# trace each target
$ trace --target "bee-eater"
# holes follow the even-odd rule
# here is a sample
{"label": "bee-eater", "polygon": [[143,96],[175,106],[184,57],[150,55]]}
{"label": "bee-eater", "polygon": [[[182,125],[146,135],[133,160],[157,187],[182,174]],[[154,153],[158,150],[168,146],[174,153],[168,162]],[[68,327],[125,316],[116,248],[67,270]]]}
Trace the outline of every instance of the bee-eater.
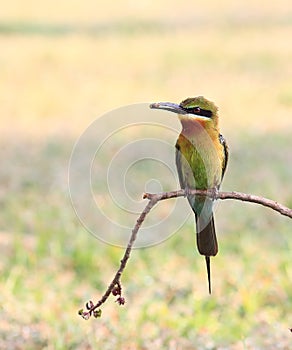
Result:
{"label": "bee-eater", "polygon": [[208,278],[209,294],[211,291],[210,256],[215,256],[218,251],[218,247],[214,223],[213,210],[214,201],[212,198],[189,194],[187,190],[196,189],[202,190],[211,189],[219,189],[225,172],[228,159],[228,148],[224,138],[219,132],[218,123],[218,109],[215,104],[202,96],[192,98],[188,98],[184,100],[179,104],[164,102],[150,104],[150,108],[161,109],[177,113],[182,126],[182,130],[176,143],[176,164],[181,188],[186,190],[189,203],[195,215],[196,227],[197,246],[200,254],[205,256],[207,269]]}

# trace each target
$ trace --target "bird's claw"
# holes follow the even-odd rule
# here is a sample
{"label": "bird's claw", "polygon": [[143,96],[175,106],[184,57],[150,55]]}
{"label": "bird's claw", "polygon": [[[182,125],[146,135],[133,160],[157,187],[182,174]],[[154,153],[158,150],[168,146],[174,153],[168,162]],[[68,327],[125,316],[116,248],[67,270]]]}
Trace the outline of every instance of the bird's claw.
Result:
{"label": "bird's claw", "polygon": [[184,190],[185,192],[184,197],[187,197],[191,195],[191,191],[189,187],[186,186]]}
{"label": "bird's claw", "polygon": [[213,201],[217,199],[219,191],[217,187],[214,187],[209,190],[210,192],[210,196],[212,200]]}

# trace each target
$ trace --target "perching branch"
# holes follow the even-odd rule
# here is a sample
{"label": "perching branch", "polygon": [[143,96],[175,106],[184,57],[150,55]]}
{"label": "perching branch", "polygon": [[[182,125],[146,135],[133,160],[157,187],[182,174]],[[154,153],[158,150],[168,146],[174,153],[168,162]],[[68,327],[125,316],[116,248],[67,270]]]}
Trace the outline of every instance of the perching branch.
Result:
{"label": "perching branch", "polygon": [[116,301],[119,305],[125,305],[125,300],[122,295],[121,278],[123,272],[130,257],[130,254],[134,243],[137,237],[138,232],[146,217],[158,201],[185,196],[190,194],[209,197],[213,199],[221,199],[219,200],[231,199],[248,202],[259,204],[272,209],[287,217],[292,218],[292,210],[277,202],[263,197],[234,191],[230,192],[220,192],[214,189],[208,190],[183,190],[164,192],[155,194],[145,193],[142,198],[149,200],[146,206],[138,218],[134,227],[129,241],[127,247],[121,260],[119,268],[104,294],[95,305],[92,301],[86,302],[86,312],[82,309],[78,312],[84,319],[88,319],[92,316],[97,317],[101,317],[101,311],[100,306],[105,303],[111,294],[118,297]]}
{"label": "perching branch", "polygon": [[[259,204],[266,207],[270,208],[278,212],[282,215],[292,218],[292,210],[285,206],[275,201],[259,196],[234,191],[230,192],[219,192],[215,190],[187,190],[188,194],[201,195],[210,197],[214,199],[221,199],[219,200],[231,199],[248,202]],[[143,198],[152,199],[156,197],[157,201],[184,196],[186,196],[186,190],[179,190],[177,191],[165,192],[156,194],[152,194],[146,193],[144,194]]]}
{"label": "perching branch", "polygon": [[138,218],[134,227],[129,241],[123,257],[120,262],[120,266],[113,279],[106,291],[99,301],[95,305],[90,301],[86,303],[87,311],[79,310],[79,314],[85,319],[89,319],[92,315],[95,317],[101,317],[101,309],[98,309],[102,304],[106,302],[111,293],[115,296],[119,296],[116,301],[120,305],[124,305],[125,300],[122,296],[122,290],[120,280],[122,274],[124,270],[129,259],[132,248],[137,236],[139,230],[147,215],[159,199],[154,198],[150,199],[148,203]]}

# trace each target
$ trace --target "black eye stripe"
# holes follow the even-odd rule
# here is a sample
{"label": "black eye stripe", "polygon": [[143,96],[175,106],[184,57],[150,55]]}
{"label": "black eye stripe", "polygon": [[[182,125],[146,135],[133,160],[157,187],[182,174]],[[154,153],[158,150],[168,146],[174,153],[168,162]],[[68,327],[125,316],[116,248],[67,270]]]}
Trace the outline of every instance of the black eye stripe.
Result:
{"label": "black eye stripe", "polygon": [[184,111],[185,111],[189,114],[194,114],[204,116],[210,118],[212,118],[212,111],[203,109],[198,107],[190,108],[186,108],[182,107]]}

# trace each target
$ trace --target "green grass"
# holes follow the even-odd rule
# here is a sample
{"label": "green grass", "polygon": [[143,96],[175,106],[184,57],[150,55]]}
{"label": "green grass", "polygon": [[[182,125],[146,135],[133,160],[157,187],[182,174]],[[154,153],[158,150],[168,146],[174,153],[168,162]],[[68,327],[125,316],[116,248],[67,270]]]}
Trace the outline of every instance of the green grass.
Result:
{"label": "green grass", "polygon": [[[1,200],[1,287],[2,307],[0,329],[3,346],[26,349],[126,348],[149,349],[167,349],[175,345],[182,350],[201,346],[207,349],[224,344],[230,348],[243,347],[251,341],[252,346],[267,348],[279,340],[287,350],[290,339],[292,287],[289,267],[292,245],[289,220],[268,210],[247,204],[231,202],[221,203],[216,213],[220,245],[220,255],[212,260],[213,270],[213,295],[208,296],[204,260],[196,253],[192,219],[180,231],[165,242],[151,248],[134,251],[123,277],[123,287],[127,302],[124,307],[119,307],[112,297],[103,308],[102,319],[85,321],[76,315],[78,310],[90,297],[94,300],[100,296],[116,270],[123,251],[94,239],[79,223],[71,207],[66,187],[66,172],[72,142],[57,139],[31,144],[23,139],[21,148],[5,143],[6,153],[21,167],[23,176],[11,170],[9,179],[1,172],[1,184],[6,180],[7,186]],[[236,139],[224,188],[252,192],[274,198],[285,204],[292,201],[288,190],[291,176],[290,136],[264,134]],[[4,170],[14,166],[6,159]],[[31,165],[35,162],[37,171],[31,171]],[[273,163],[269,160],[273,149]],[[275,152],[280,146],[281,152]]]}
{"label": "green grass", "polygon": [[[290,349],[292,323],[291,220],[258,205],[229,201],[220,202],[216,210],[216,222],[221,253],[212,260],[213,295],[208,295],[204,259],[197,253],[192,217],[179,231],[164,242],[152,248],[134,250],[122,279],[126,306],[119,307],[112,296],[104,307],[101,319],[85,321],[76,313],[91,297],[95,301],[101,296],[119,265],[124,250],[101,242],[88,233],[78,220],[70,203],[67,180],[69,159],[74,143],[88,124],[101,114],[124,105],[150,101],[179,101],[185,97],[202,94],[214,100],[220,108],[220,124],[230,146],[231,156],[223,188],[266,196],[292,207],[291,182],[291,115],[292,111],[291,64],[291,1],[268,4],[262,0],[256,3],[241,5],[228,0],[215,1],[176,3],[163,0],[159,2],[126,2],[122,8],[112,2],[102,3],[102,9],[95,0],[77,1],[26,1],[12,0],[1,9],[0,40],[0,116],[0,255],[0,349],[124,349],[128,350],[169,349],[189,350],[200,349]],[[144,189],[144,181],[155,176],[155,168],[151,164],[130,186],[130,194],[139,199]],[[131,226],[136,217],[111,206],[101,192],[105,210],[113,211],[113,216]],[[151,215],[152,222],[165,217],[172,206],[169,201],[159,205]],[[129,129],[117,142],[130,142],[137,134]],[[162,231],[172,233],[175,222],[171,218],[161,226]],[[113,155],[105,151],[97,164],[102,167]],[[111,234],[101,220],[98,224],[102,233]],[[162,134],[171,143],[176,141],[170,135]],[[104,185],[98,182],[95,189],[102,190]]]}

